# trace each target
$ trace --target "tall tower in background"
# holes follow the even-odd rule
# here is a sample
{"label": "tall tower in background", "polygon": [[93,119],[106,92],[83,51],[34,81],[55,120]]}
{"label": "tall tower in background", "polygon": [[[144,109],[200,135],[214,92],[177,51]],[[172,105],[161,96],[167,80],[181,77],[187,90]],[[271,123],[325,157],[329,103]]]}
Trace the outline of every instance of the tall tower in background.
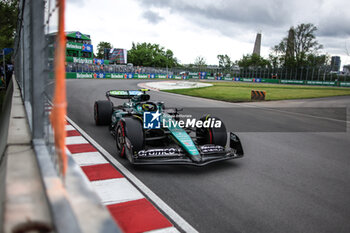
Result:
{"label": "tall tower in background", "polygon": [[295,49],[294,51],[295,45],[295,32],[293,27],[291,27],[288,33],[287,45],[286,52],[286,63],[289,60],[294,60],[295,54]]}
{"label": "tall tower in background", "polygon": [[253,54],[259,55],[260,57],[261,43],[261,37],[262,37],[260,32],[258,33],[257,33],[254,47]]}

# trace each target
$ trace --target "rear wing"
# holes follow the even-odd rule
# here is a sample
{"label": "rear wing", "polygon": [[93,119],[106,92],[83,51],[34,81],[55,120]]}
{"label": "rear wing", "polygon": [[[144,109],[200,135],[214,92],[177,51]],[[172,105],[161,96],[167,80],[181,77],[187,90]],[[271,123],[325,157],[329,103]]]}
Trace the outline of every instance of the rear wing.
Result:
{"label": "rear wing", "polygon": [[148,89],[140,89],[138,90],[110,90],[106,92],[106,96],[109,101],[110,99],[110,97],[122,99],[131,99],[135,96],[136,96],[147,93],[145,92],[150,90]]}

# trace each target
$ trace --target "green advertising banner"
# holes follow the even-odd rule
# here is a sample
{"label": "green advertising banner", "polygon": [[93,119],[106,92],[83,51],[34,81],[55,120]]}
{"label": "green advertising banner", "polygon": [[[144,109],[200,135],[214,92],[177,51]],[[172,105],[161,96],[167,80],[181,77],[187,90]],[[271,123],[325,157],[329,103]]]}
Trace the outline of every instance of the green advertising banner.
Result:
{"label": "green advertising banner", "polygon": [[83,49],[83,45],[82,43],[68,42],[66,44],[66,49],[68,49],[80,51]]}
{"label": "green advertising banner", "polygon": [[283,84],[304,84],[304,80],[280,80],[280,83]]}
{"label": "green advertising banner", "polygon": [[125,77],[125,75],[121,73],[113,73],[109,74],[106,74],[106,78],[119,79],[124,79]]}
{"label": "green advertising banner", "polygon": [[334,81],[306,81],[306,84],[309,85],[322,85],[331,86],[335,86],[336,84],[336,82]]}
{"label": "green advertising banner", "polygon": [[134,78],[145,79],[150,78],[150,75],[148,74],[134,74]]}
{"label": "green advertising banner", "polygon": [[71,57],[66,57],[66,61],[69,62],[71,62],[83,64],[93,64],[93,59],[91,58],[87,58]]}
{"label": "green advertising banner", "polygon": [[156,77],[154,78],[159,78],[166,79],[167,77],[167,75],[158,74],[154,76]]}
{"label": "green advertising banner", "polygon": [[66,74],[66,78],[69,79],[76,79],[76,73],[67,72]]}
{"label": "green advertising banner", "polygon": [[93,52],[93,46],[91,44],[87,44],[72,42],[67,42],[66,45],[66,49],[80,51],[89,52]]}
{"label": "green advertising banner", "polygon": [[344,87],[350,87],[350,82],[339,82],[339,86]]}
{"label": "green advertising banner", "polygon": [[261,79],[261,82],[264,83],[279,83],[279,80],[277,79]]}
{"label": "green advertising banner", "polygon": [[69,79],[83,79],[94,78],[94,73],[79,73],[71,72],[67,72],[66,74],[66,78]]}
{"label": "green advertising banner", "polygon": [[241,78],[240,81],[249,82],[253,82],[253,78]]}
{"label": "green advertising banner", "polygon": [[224,80],[228,81],[232,81],[234,79],[231,77],[225,77]]}
{"label": "green advertising banner", "polygon": [[81,79],[94,78],[94,74],[92,73],[76,73],[76,77],[77,79]]}
{"label": "green advertising banner", "polygon": [[196,76],[189,75],[189,78],[195,79],[199,79],[199,76],[198,75]]}
{"label": "green advertising banner", "polygon": [[206,79],[211,80],[215,80],[215,77],[211,76],[207,76],[209,77],[206,77]]}

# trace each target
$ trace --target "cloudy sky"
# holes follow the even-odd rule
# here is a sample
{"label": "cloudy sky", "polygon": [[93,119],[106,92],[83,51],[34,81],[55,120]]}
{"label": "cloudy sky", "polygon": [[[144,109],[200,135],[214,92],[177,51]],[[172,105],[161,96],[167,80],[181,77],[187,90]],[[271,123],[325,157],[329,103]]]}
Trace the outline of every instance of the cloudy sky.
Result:
{"label": "cloudy sky", "polygon": [[145,42],[156,43],[172,50],[181,63],[192,63],[197,56],[203,56],[209,64],[218,64],[216,56],[220,54],[227,54],[234,60],[240,59],[242,55],[252,53],[256,32],[262,32],[262,56],[267,57],[271,47],[279,43],[281,39],[287,35],[288,29],[301,23],[314,23],[318,28],[317,39],[325,48],[320,52],[342,56],[342,65],[350,63],[350,56],[346,56],[346,45],[350,54],[350,0],[231,0],[83,0],[67,0],[66,11],[66,31],[78,31],[91,35],[92,42],[95,48],[100,41],[110,42],[114,47],[130,49],[133,42]]}

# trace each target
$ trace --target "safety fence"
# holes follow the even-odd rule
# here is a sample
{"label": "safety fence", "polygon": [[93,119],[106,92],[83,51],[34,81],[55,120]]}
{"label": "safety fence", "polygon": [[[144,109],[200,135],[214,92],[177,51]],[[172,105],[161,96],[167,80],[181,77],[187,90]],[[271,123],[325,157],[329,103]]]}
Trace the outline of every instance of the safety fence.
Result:
{"label": "safety fence", "polygon": [[346,87],[350,87],[350,79],[348,82],[344,81],[333,81],[311,80],[304,80],[282,79],[277,79],[255,78],[227,77],[213,76],[209,76],[209,73],[203,72],[196,73],[196,75],[193,73],[189,75],[178,75],[156,74],[148,74],[126,73],[103,73],[95,72],[97,73],[79,72],[66,72],[66,78],[69,79],[131,79],[161,79],[190,80],[219,80],[228,81],[245,82],[262,83],[287,84],[310,85],[335,86]]}
{"label": "safety fence", "polygon": [[35,4],[30,1],[19,1],[19,14],[14,48],[15,76],[21,91],[24,102],[33,139],[43,139],[47,148],[58,171],[59,164],[55,153],[54,142],[54,136],[49,117],[50,111],[52,92],[53,94],[54,80],[52,79],[53,67],[53,57],[54,53],[48,51],[53,48],[53,41],[48,41],[46,35],[57,30],[58,20],[58,7],[55,0],[39,1]]}
{"label": "safety fence", "polygon": [[113,73],[123,73],[146,74],[155,74],[178,75],[196,76],[202,73],[206,74],[207,76],[222,77],[254,78],[269,79],[294,80],[319,81],[346,81],[350,82],[350,73],[337,72],[331,71],[330,66],[308,67],[282,68],[242,68],[236,67],[233,69],[215,68],[204,67],[206,68],[192,67],[181,67],[165,68],[149,67],[125,65],[109,64],[100,64],[99,62],[95,62],[94,59],[90,59],[88,63],[80,63],[86,61],[83,59],[76,58],[77,61],[71,62],[71,58],[66,60],[66,72],[71,73],[106,73],[104,74]]}
{"label": "safety fence", "polygon": [[[45,189],[45,202],[47,202],[51,218],[56,232],[70,232],[74,233],[87,232],[120,232],[108,212],[103,208],[97,196],[92,191],[91,187],[87,185],[81,172],[71,157],[62,158],[65,153],[65,145],[58,147],[57,141],[64,142],[66,132],[65,111],[66,107],[65,96],[65,43],[64,18],[65,0],[39,0],[33,1],[19,0],[17,30],[15,35],[14,56],[15,78],[20,90],[25,109],[31,137],[29,141],[35,152],[35,157],[40,174],[41,182]],[[58,139],[58,131],[64,132]],[[88,205],[90,211],[84,211]],[[57,34],[59,39],[51,35]],[[57,77],[62,77],[60,83]]]}

